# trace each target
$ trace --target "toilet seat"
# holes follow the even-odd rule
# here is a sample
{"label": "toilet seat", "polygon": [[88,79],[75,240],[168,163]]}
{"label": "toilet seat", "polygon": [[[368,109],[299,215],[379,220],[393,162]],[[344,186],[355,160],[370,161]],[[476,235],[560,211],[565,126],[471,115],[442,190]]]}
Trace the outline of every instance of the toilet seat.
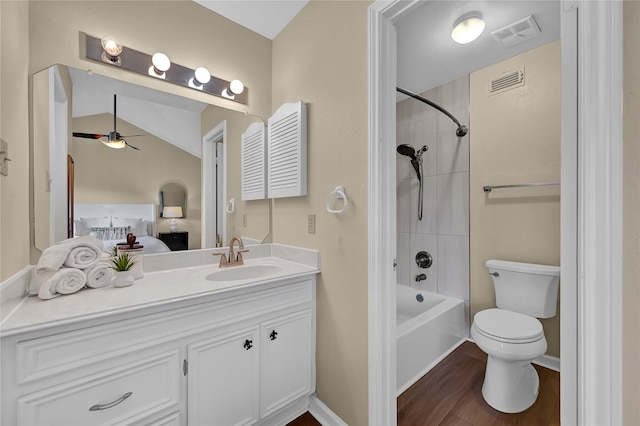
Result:
{"label": "toilet seat", "polygon": [[544,337],[543,328],[541,322],[537,319],[526,315],[511,311],[495,308],[481,311],[475,314],[474,319],[473,326],[476,331],[482,335],[490,339],[506,343],[523,344],[538,341]]}

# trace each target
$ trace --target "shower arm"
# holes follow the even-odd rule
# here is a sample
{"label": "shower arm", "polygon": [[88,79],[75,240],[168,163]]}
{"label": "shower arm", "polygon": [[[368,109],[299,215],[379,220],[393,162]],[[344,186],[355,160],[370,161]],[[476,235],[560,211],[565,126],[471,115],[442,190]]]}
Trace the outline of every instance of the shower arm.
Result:
{"label": "shower arm", "polygon": [[434,108],[438,110],[450,118],[458,127],[455,134],[459,137],[465,136],[468,132],[468,128],[460,123],[453,115],[443,108],[435,103],[425,98],[400,87],[396,87],[397,91],[425,103]]}

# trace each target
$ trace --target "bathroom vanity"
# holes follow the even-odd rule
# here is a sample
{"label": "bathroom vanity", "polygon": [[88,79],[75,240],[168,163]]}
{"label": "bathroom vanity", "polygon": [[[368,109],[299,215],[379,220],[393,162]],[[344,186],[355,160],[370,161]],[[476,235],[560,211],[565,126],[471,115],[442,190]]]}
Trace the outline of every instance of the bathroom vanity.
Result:
{"label": "bathroom vanity", "polygon": [[[301,254],[266,244],[255,251],[272,251],[263,257],[247,258],[245,266],[221,269],[212,261],[211,250],[145,256],[145,276],[127,288],[104,287],[44,301],[32,297],[23,300],[1,324],[2,378],[2,425],[202,425],[283,424],[307,410],[309,396],[315,391],[315,286],[319,265],[316,252],[308,250]],[[197,265],[147,272],[176,264]],[[272,255],[280,250],[281,257]]]}

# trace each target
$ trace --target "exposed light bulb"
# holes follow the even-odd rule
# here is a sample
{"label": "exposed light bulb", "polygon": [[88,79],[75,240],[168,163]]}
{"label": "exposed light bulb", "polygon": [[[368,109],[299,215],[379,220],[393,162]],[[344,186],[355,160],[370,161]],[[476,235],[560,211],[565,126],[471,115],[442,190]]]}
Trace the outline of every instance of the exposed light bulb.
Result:
{"label": "exposed light bulb", "polygon": [[230,83],[229,89],[232,94],[237,95],[241,94],[244,90],[244,84],[239,80],[232,80]]}
{"label": "exposed light bulb", "polygon": [[149,75],[164,79],[166,76],[165,72],[168,71],[171,65],[171,61],[166,54],[160,52],[156,52],[152,57],[152,65],[149,69]]}
{"label": "exposed light bulb", "polygon": [[210,81],[211,77],[211,76],[210,72],[205,68],[203,67],[199,67],[195,69],[194,76],[194,83],[201,85],[206,84]]}
{"label": "exposed light bulb", "polygon": [[482,19],[482,14],[479,12],[470,12],[463,15],[454,23],[454,28],[451,34],[453,40],[460,44],[466,44],[478,38],[483,32],[485,27],[485,23]]}
{"label": "exposed light bulb", "polygon": [[117,41],[114,37],[110,36],[106,36],[101,39],[101,44],[104,51],[102,54],[102,60],[108,63],[111,63],[119,65],[121,64],[121,60],[119,57],[123,50],[123,45]]}

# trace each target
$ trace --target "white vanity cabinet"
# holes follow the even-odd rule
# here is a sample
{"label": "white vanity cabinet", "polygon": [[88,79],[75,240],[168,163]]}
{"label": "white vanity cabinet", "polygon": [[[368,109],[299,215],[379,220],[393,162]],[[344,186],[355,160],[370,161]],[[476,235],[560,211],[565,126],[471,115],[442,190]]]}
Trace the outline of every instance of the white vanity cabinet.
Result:
{"label": "white vanity cabinet", "polygon": [[315,391],[315,274],[209,295],[203,299],[177,300],[159,307],[128,311],[119,315],[106,315],[86,321],[70,322],[51,327],[2,335],[1,425],[191,425],[282,424],[307,410],[309,395]]}

